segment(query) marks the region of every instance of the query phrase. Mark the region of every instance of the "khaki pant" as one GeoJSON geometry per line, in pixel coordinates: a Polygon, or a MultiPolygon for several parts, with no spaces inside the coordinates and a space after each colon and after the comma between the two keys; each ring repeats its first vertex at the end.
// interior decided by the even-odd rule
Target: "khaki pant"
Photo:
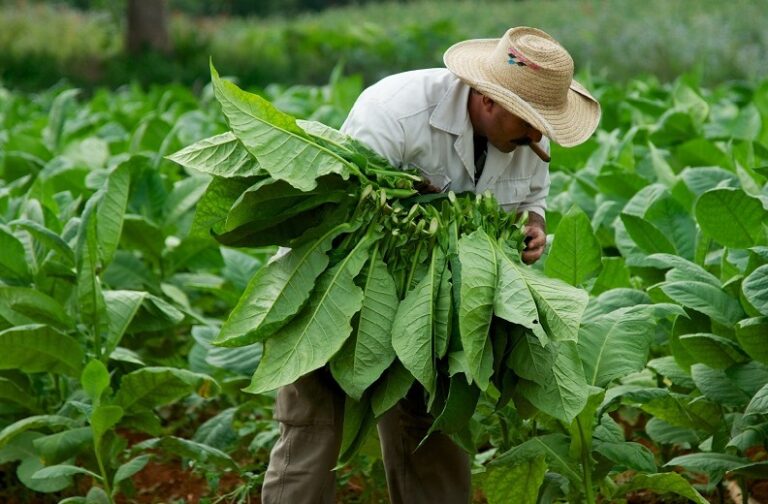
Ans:
{"type": "MultiPolygon", "coordinates": [[[[332,470],[336,463],[341,443],[344,395],[325,369],[312,373],[279,390],[275,407],[275,418],[281,422],[281,436],[272,451],[262,491],[261,499],[264,504],[333,504],[335,500],[335,476],[332,470]]],[[[469,456],[444,435],[436,432],[416,451],[416,447],[426,434],[432,421],[418,400],[406,398],[380,419],[378,426],[391,504],[469,504],[471,489],[469,456]]]]}

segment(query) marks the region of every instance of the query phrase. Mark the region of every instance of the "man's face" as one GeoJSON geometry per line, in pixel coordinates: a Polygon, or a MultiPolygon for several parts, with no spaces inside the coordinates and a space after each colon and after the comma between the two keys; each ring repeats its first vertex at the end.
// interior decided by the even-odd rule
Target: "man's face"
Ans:
{"type": "Polygon", "coordinates": [[[488,110],[488,122],[485,131],[488,142],[502,152],[508,153],[514,150],[518,145],[526,145],[532,142],[537,143],[542,139],[542,133],[534,128],[521,118],[509,112],[494,102],[488,110]]]}

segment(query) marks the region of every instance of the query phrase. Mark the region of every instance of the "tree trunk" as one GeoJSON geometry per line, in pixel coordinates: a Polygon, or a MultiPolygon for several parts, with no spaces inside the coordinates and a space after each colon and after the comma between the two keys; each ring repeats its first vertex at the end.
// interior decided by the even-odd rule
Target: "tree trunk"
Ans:
{"type": "Polygon", "coordinates": [[[168,30],[168,11],[167,0],[127,0],[127,48],[129,53],[134,55],[147,50],[154,50],[164,54],[172,52],[172,46],[168,30]]]}

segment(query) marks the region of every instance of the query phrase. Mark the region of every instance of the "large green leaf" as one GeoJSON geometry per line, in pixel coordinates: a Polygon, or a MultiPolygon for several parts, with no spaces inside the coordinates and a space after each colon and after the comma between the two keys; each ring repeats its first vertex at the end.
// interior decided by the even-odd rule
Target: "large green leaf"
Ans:
{"type": "Polygon", "coordinates": [[[231,131],[201,140],[169,156],[169,159],[185,167],[213,175],[226,178],[255,176],[263,174],[258,162],[245,148],[231,131]]]}
{"type": "Polygon", "coordinates": [[[578,348],[584,368],[587,382],[592,385],[604,387],[613,380],[643,369],[647,361],[649,351],[655,332],[655,320],[648,310],[634,310],[630,308],[623,308],[600,316],[585,322],[581,327],[579,334],[578,348]]]}
{"type": "Polygon", "coordinates": [[[397,403],[401,399],[405,397],[415,380],[415,379],[397,358],[385,373],[380,381],[375,386],[371,398],[371,406],[376,418],[379,418],[397,403]]]}
{"type": "Polygon", "coordinates": [[[665,269],[672,269],[667,274],[667,280],[671,282],[684,280],[688,281],[692,280],[709,284],[717,288],[721,287],[721,283],[716,276],[710,273],[698,264],[676,255],[658,253],[648,257],[648,264],[656,268],[665,269]]]}
{"type": "Polygon", "coordinates": [[[594,447],[595,451],[618,465],[643,472],[652,473],[656,471],[656,466],[653,453],[642,444],[631,442],[608,442],[596,440],[594,447]]]}
{"type": "Polygon", "coordinates": [[[108,331],[106,343],[106,352],[110,354],[119,344],[122,338],[134,317],[147,296],[147,293],[143,292],[126,290],[109,290],[103,292],[107,313],[109,320],[108,331]]]}
{"type": "Polygon", "coordinates": [[[749,463],[749,459],[733,455],[722,453],[703,453],[693,453],[676,457],[668,461],[664,466],[682,466],[689,470],[699,472],[705,473],[708,477],[707,487],[711,489],[721,480],[726,472],[749,463]]]}
{"type": "Polygon", "coordinates": [[[366,394],[361,401],[357,401],[348,396],[345,401],[342,437],[338,460],[339,466],[349,463],[352,458],[362,445],[370,430],[375,424],[374,414],[371,409],[369,394],[366,394]]]}
{"type": "Polygon", "coordinates": [[[756,269],[745,278],[742,284],[742,289],[745,297],[749,303],[763,315],[768,317],[768,264],[760,266],[756,269]]]}
{"type": "Polygon", "coordinates": [[[547,468],[544,455],[532,458],[510,467],[493,467],[488,470],[483,479],[482,487],[489,504],[506,504],[512,502],[519,504],[536,504],[540,488],[543,483],[547,468]]]}
{"type": "Polygon", "coordinates": [[[166,367],[146,367],[123,376],[115,401],[128,412],[142,408],[149,409],[172,402],[193,393],[206,397],[216,393],[219,386],[210,376],[181,369],[166,367]]]}
{"type": "Polygon", "coordinates": [[[570,423],[586,405],[590,391],[587,385],[575,341],[552,342],[543,348],[533,336],[522,337],[512,351],[511,366],[517,375],[523,378],[517,385],[518,392],[539,410],[563,421],[570,423]]]}
{"type": "Polygon", "coordinates": [[[468,360],[471,380],[483,390],[487,388],[492,371],[492,350],[488,335],[493,314],[498,272],[498,263],[493,240],[481,229],[470,234],[462,236],[458,243],[458,255],[461,266],[460,301],[458,309],[459,330],[463,349],[468,360]]]}
{"type": "Polygon", "coordinates": [[[604,257],[601,259],[602,267],[598,276],[590,291],[592,295],[598,295],[604,292],[618,288],[627,288],[631,287],[630,273],[624,258],[620,257],[604,257]]]}
{"type": "Polygon", "coordinates": [[[538,457],[544,456],[551,469],[565,476],[574,483],[580,484],[581,478],[578,468],[571,461],[569,454],[569,443],[567,435],[558,433],[551,433],[538,436],[528,440],[502,454],[491,463],[491,467],[500,466],[512,466],[538,457]]]}
{"type": "Polygon", "coordinates": [[[31,430],[67,428],[71,429],[77,426],[77,422],[70,418],[58,415],[38,415],[23,418],[3,428],[0,432],[0,449],[23,433],[31,430]]]}
{"type": "Polygon", "coordinates": [[[768,334],[768,317],[757,317],[741,320],[736,326],[736,336],[743,350],[753,359],[760,362],[768,364],[768,346],[766,343],[766,334],[768,334]]]}
{"type": "Polygon", "coordinates": [[[428,434],[434,431],[441,431],[448,434],[460,433],[467,428],[474,412],[480,395],[480,391],[476,386],[469,383],[467,378],[464,374],[458,373],[451,376],[447,398],[440,414],[436,417],[434,422],[430,428],[428,434]]]}
{"type": "Polygon", "coordinates": [[[718,369],[725,369],[739,362],[743,362],[747,360],[747,356],[742,354],[738,345],[735,341],[713,334],[697,333],[693,334],[683,335],[679,338],[681,343],[696,362],[700,362],[710,367],[718,369]]]}
{"type": "Polygon", "coordinates": [[[690,483],[678,473],[672,472],[655,474],[637,474],[628,482],[621,485],[614,491],[614,496],[619,497],[638,490],[649,490],[655,493],[660,494],[672,493],[679,495],[692,501],[697,504],[707,504],[710,502],[696,491],[690,483]]]}
{"type": "Polygon", "coordinates": [[[113,486],[131,477],[143,469],[151,459],[153,455],[142,455],[132,459],[118,467],[113,478],[113,486]]]}
{"type": "Polygon", "coordinates": [[[64,139],[65,125],[67,125],[67,119],[70,117],[72,108],[76,105],[76,97],[82,90],[72,88],[63,90],[56,96],[51,105],[46,126],[43,128],[42,135],[45,144],[51,152],[58,152],[64,139]]]}
{"type": "Polygon", "coordinates": [[[98,249],[97,216],[99,200],[98,193],[88,200],[82,215],[77,237],[76,256],[77,280],[77,305],[81,323],[86,325],[96,340],[106,335],[108,328],[108,323],[105,304],[99,275],[101,268],[98,249]]]}
{"type": "Polygon", "coordinates": [[[97,219],[97,235],[103,268],[110,263],[119,244],[123,225],[123,221],[127,205],[131,180],[131,169],[130,162],[117,166],[109,175],[106,185],[102,191],[102,195],[98,204],[97,219]]]}
{"type": "Polygon", "coordinates": [[[253,185],[255,180],[251,178],[239,178],[229,179],[221,177],[213,177],[206,190],[196,206],[195,214],[190,232],[190,237],[209,238],[213,226],[220,227],[225,222],[231,207],[246,190],[253,185]]]}
{"type": "Polygon", "coordinates": [[[646,424],[645,431],[654,442],[661,444],[677,444],[686,445],[696,444],[701,440],[695,430],[671,425],[657,418],[651,418],[646,424]]]}
{"type": "Polygon", "coordinates": [[[660,284],[662,291],[673,300],[686,308],[690,308],[705,314],[723,325],[732,326],[744,317],[744,313],[738,301],[729,295],[725,291],[710,284],[696,281],[677,281],[660,284]]]}
{"type": "Polygon", "coordinates": [[[550,339],[557,341],[571,340],[576,342],[583,313],[587,305],[589,297],[587,292],[573,287],[559,280],[548,278],[535,269],[520,265],[519,271],[523,277],[536,304],[539,315],[539,320],[550,339]]]}
{"type": "Polygon", "coordinates": [[[74,322],[58,301],[35,289],[20,287],[0,286],[0,317],[4,318],[13,325],[44,324],[60,329],[65,330],[74,328],[74,322]]]}
{"type": "Polygon", "coordinates": [[[327,254],[335,237],[342,233],[350,231],[353,227],[347,223],[330,229],[314,241],[292,250],[258,270],[249,282],[246,289],[213,343],[222,346],[243,346],[265,339],[273,334],[301,309],[315,286],[316,279],[327,267],[329,260],[327,254]]]}
{"type": "Polygon", "coordinates": [[[574,286],[580,284],[595,274],[601,267],[601,248],[593,230],[588,216],[578,207],[574,205],[563,217],[559,222],[553,243],[547,257],[544,270],[548,276],[561,279],[574,286]]]}
{"type": "Polygon", "coordinates": [[[691,366],[691,372],[692,378],[696,386],[707,398],[724,406],[738,407],[742,408],[748,404],[750,397],[736,385],[736,383],[727,375],[726,371],[720,369],[716,369],[704,364],[695,364],[691,366]]]}
{"type": "Polygon", "coordinates": [[[768,414],[768,384],[760,389],[751,399],[745,411],[745,415],[751,415],[756,414],[763,415],[768,414]]]}
{"type": "Polygon", "coordinates": [[[747,248],[760,243],[765,238],[762,224],[768,213],[758,199],[750,197],[740,189],[728,188],[716,188],[703,193],[696,202],[695,213],[698,224],[706,234],[722,245],[733,248],[747,248]]]}
{"type": "MultiPolygon", "coordinates": [[[[28,219],[20,219],[12,221],[12,225],[16,228],[20,228],[31,234],[36,240],[57,253],[60,258],[63,259],[67,266],[74,266],[75,260],[74,252],[68,243],[57,234],[39,223],[28,219]]],[[[0,236],[0,243],[2,243],[2,236],[0,236]]],[[[2,265],[0,265],[0,272],[2,269],[2,265]]]]}
{"type": "Polygon", "coordinates": [[[98,405],[100,401],[101,396],[104,391],[110,384],[110,378],[109,373],[105,365],[100,360],[91,360],[84,368],[80,378],[81,385],[88,396],[94,405],[98,405]]]}
{"type": "Polygon", "coordinates": [[[712,433],[719,429],[723,421],[721,409],[719,405],[700,397],[692,399],[684,395],[670,392],[664,389],[657,389],[653,391],[653,395],[640,403],[640,408],[663,421],[674,426],[704,431],[712,433]]]}
{"type": "Polygon", "coordinates": [[[547,336],[539,320],[539,315],[535,300],[521,271],[525,267],[510,254],[503,250],[503,245],[497,242],[495,248],[498,261],[498,273],[495,298],[494,299],[494,315],[512,323],[521,325],[531,330],[544,345],[547,341],[547,336]]]}
{"type": "Polygon", "coordinates": [[[435,377],[433,335],[436,307],[436,297],[438,293],[441,274],[445,266],[445,256],[439,247],[435,247],[429,261],[429,265],[426,273],[417,286],[408,292],[398,307],[392,326],[392,345],[399,360],[408,370],[425,388],[428,392],[433,393],[435,385],[435,377]]]}
{"type": "Polygon", "coordinates": [[[251,231],[258,231],[270,228],[295,216],[330,203],[338,203],[346,198],[350,188],[341,178],[335,175],[330,175],[318,178],[316,187],[310,190],[300,190],[283,181],[270,178],[261,180],[245,191],[233,204],[228,214],[224,225],[215,229],[217,233],[229,232],[247,225],[251,231]]]}
{"type": "Polygon", "coordinates": [[[358,243],[344,259],[321,275],[307,305],[275,336],[266,341],[263,356],[250,385],[244,390],[251,393],[261,393],[293,382],[301,376],[326,364],[341,347],[351,333],[351,319],[361,308],[364,291],[355,285],[354,280],[368,259],[368,250],[377,237],[368,235],[358,243]]]}
{"type": "Polygon", "coordinates": [[[105,479],[94,472],[82,467],[65,464],[58,464],[56,465],[44,467],[33,474],[31,479],[38,480],[45,480],[55,478],[60,478],[77,474],[85,474],[99,481],[105,479]]]}
{"type": "Polygon", "coordinates": [[[257,160],[261,167],[275,179],[284,180],[300,190],[309,190],[315,187],[317,177],[334,172],[347,178],[350,165],[341,157],[317,143],[299,127],[293,117],[278,110],[266,100],[256,95],[245,92],[232,83],[221,80],[215,68],[211,65],[212,80],[215,94],[234,134],[257,160]]]}
{"type": "Polygon", "coordinates": [[[179,223],[186,214],[195,208],[198,202],[206,192],[211,178],[207,176],[191,176],[182,179],[175,183],[172,189],[164,203],[163,212],[161,223],[166,230],[175,231],[179,223]]]}
{"type": "Polygon", "coordinates": [[[675,247],[659,229],[653,224],[643,218],[632,214],[622,213],[621,218],[627,232],[638,247],[648,254],[665,253],[672,254],[676,253],[675,247]]]}
{"type": "Polygon", "coordinates": [[[70,336],[56,331],[49,327],[38,324],[32,324],[10,328],[0,332],[0,369],[18,369],[26,373],[47,372],[72,376],[79,376],[84,356],[81,344],[70,336]]]}
{"type": "Polygon", "coordinates": [[[687,210],[670,195],[654,202],[643,217],[651,223],[667,237],[681,256],[693,259],[697,232],[696,223],[687,210]]]}
{"type": "Polygon", "coordinates": [[[15,281],[25,281],[29,278],[30,272],[27,264],[23,245],[7,226],[0,224],[0,249],[4,251],[0,256],[0,278],[6,278],[15,281]]]}
{"type": "Polygon", "coordinates": [[[392,363],[396,354],[393,345],[392,329],[399,301],[395,283],[386,266],[375,248],[368,263],[368,268],[364,270],[363,301],[357,325],[352,335],[331,361],[331,370],[336,381],[349,396],[359,401],[364,391],[377,380],[392,363]]]}
{"type": "Polygon", "coordinates": [[[33,446],[47,464],[57,464],[69,459],[87,447],[90,446],[93,440],[92,431],[90,427],[78,427],[57,433],[39,437],[33,441],[33,446]]]}
{"type": "Polygon", "coordinates": [[[33,394],[23,388],[18,384],[12,380],[4,377],[0,377],[0,401],[5,401],[14,403],[34,412],[38,412],[38,408],[35,402],[33,394]]]}
{"type": "Polygon", "coordinates": [[[124,417],[124,411],[122,407],[114,405],[99,405],[94,408],[89,417],[89,420],[93,433],[94,444],[97,451],[100,451],[101,442],[105,434],[116,425],[124,417]]]}

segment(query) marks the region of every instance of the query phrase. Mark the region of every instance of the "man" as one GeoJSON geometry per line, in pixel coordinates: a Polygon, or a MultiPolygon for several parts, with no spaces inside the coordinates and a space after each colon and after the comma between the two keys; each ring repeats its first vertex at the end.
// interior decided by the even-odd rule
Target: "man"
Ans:
{"type": "MultiPolygon", "coordinates": [[[[549,187],[548,161],[549,139],[567,147],[582,143],[596,130],[600,115],[599,103],[573,79],[573,62],[567,51],[545,32],[527,27],[510,28],[501,39],[468,40],[454,45],[443,55],[447,69],[420,70],[390,76],[368,88],[360,96],[341,130],[369,145],[396,167],[417,167],[437,190],[492,192],[505,211],[529,212],[526,249],[522,259],[529,264],[539,259],[545,248],[545,201],[549,187]]],[[[319,370],[278,391],[274,417],[281,422],[281,436],[272,453],[261,498],[265,504],[334,503],[335,480],[332,470],[339,452],[343,414],[343,395],[326,370],[319,370]]],[[[378,424],[391,503],[467,504],[471,496],[469,457],[446,436],[435,432],[416,450],[432,421],[420,401],[421,394],[413,392],[382,418],[378,424]]]]}

